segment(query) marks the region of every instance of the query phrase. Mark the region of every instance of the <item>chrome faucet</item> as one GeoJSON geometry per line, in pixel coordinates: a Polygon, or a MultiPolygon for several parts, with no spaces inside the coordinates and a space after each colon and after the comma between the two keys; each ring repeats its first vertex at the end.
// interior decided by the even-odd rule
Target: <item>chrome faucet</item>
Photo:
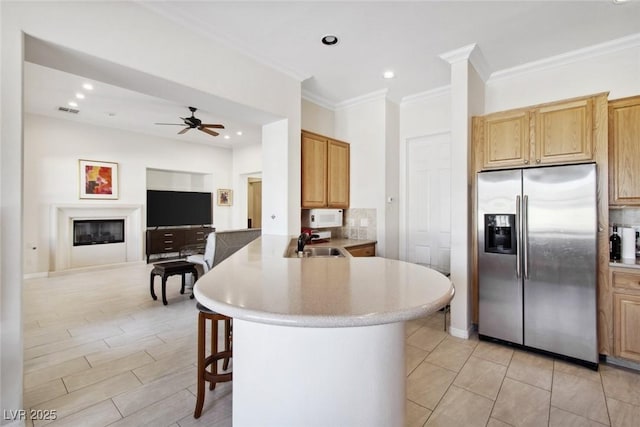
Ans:
{"type": "Polygon", "coordinates": [[[304,247],[311,239],[312,238],[316,238],[320,237],[316,234],[314,234],[310,235],[306,233],[302,233],[298,238],[297,245],[297,250],[298,252],[302,252],[304,251],[304,247]]]}

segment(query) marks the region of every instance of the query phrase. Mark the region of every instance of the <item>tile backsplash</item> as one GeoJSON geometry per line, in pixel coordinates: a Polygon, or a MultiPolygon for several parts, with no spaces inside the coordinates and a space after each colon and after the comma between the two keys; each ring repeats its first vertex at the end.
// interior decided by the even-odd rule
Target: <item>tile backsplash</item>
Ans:
{"type": "Polygon", "coordinates": [[[609,222],[610,228],[614,225],[621,227],[632,227],[637,229],[640,228],[640,208],[623,208],[619,209],[609,209],[609,222]]]}
{"type": "Polygon", "coordinates": [[[377,218],[376,209],[360,208],[344,209],[343,227],[328,228],[332,233],[332,237],[337,238],[351,239],[368,240],[377,240],[377,218]]]}

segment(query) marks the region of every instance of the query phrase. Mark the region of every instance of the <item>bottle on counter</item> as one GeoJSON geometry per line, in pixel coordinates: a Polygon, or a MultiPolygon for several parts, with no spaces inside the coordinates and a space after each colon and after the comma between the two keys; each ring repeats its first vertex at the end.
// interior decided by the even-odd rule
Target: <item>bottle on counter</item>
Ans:
{"type": "Polygon", "coordinates": [[[610,238],[610,246],[609,244],[610,252],[610,260],[616,261],[621,260],[621,239],[617,232],[617,227],[615,224],[613,227],[613,232],[610,238]]]}

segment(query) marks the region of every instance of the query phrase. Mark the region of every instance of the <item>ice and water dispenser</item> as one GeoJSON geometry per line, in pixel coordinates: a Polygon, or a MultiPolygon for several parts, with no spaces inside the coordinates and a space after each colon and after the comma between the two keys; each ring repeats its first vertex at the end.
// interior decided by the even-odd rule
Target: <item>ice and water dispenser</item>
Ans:
{"type": "Polygon", "coordinates": [[[484,214],[485,244],[485,253],[510,254],[516,254],[516,216],[513,214],[484,214]]]}

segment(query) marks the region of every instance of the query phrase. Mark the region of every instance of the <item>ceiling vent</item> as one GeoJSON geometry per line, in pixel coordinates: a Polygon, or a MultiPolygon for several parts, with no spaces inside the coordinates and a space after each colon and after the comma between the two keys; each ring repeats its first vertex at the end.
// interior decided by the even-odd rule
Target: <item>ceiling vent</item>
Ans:
{"type": "Polygon", "coordinates": [[[58,106],[58,111],[60,111],[72,114],[78,114],[80,110],[76,109],[70,108],[60,106],[59,108],[58,106]]]}

